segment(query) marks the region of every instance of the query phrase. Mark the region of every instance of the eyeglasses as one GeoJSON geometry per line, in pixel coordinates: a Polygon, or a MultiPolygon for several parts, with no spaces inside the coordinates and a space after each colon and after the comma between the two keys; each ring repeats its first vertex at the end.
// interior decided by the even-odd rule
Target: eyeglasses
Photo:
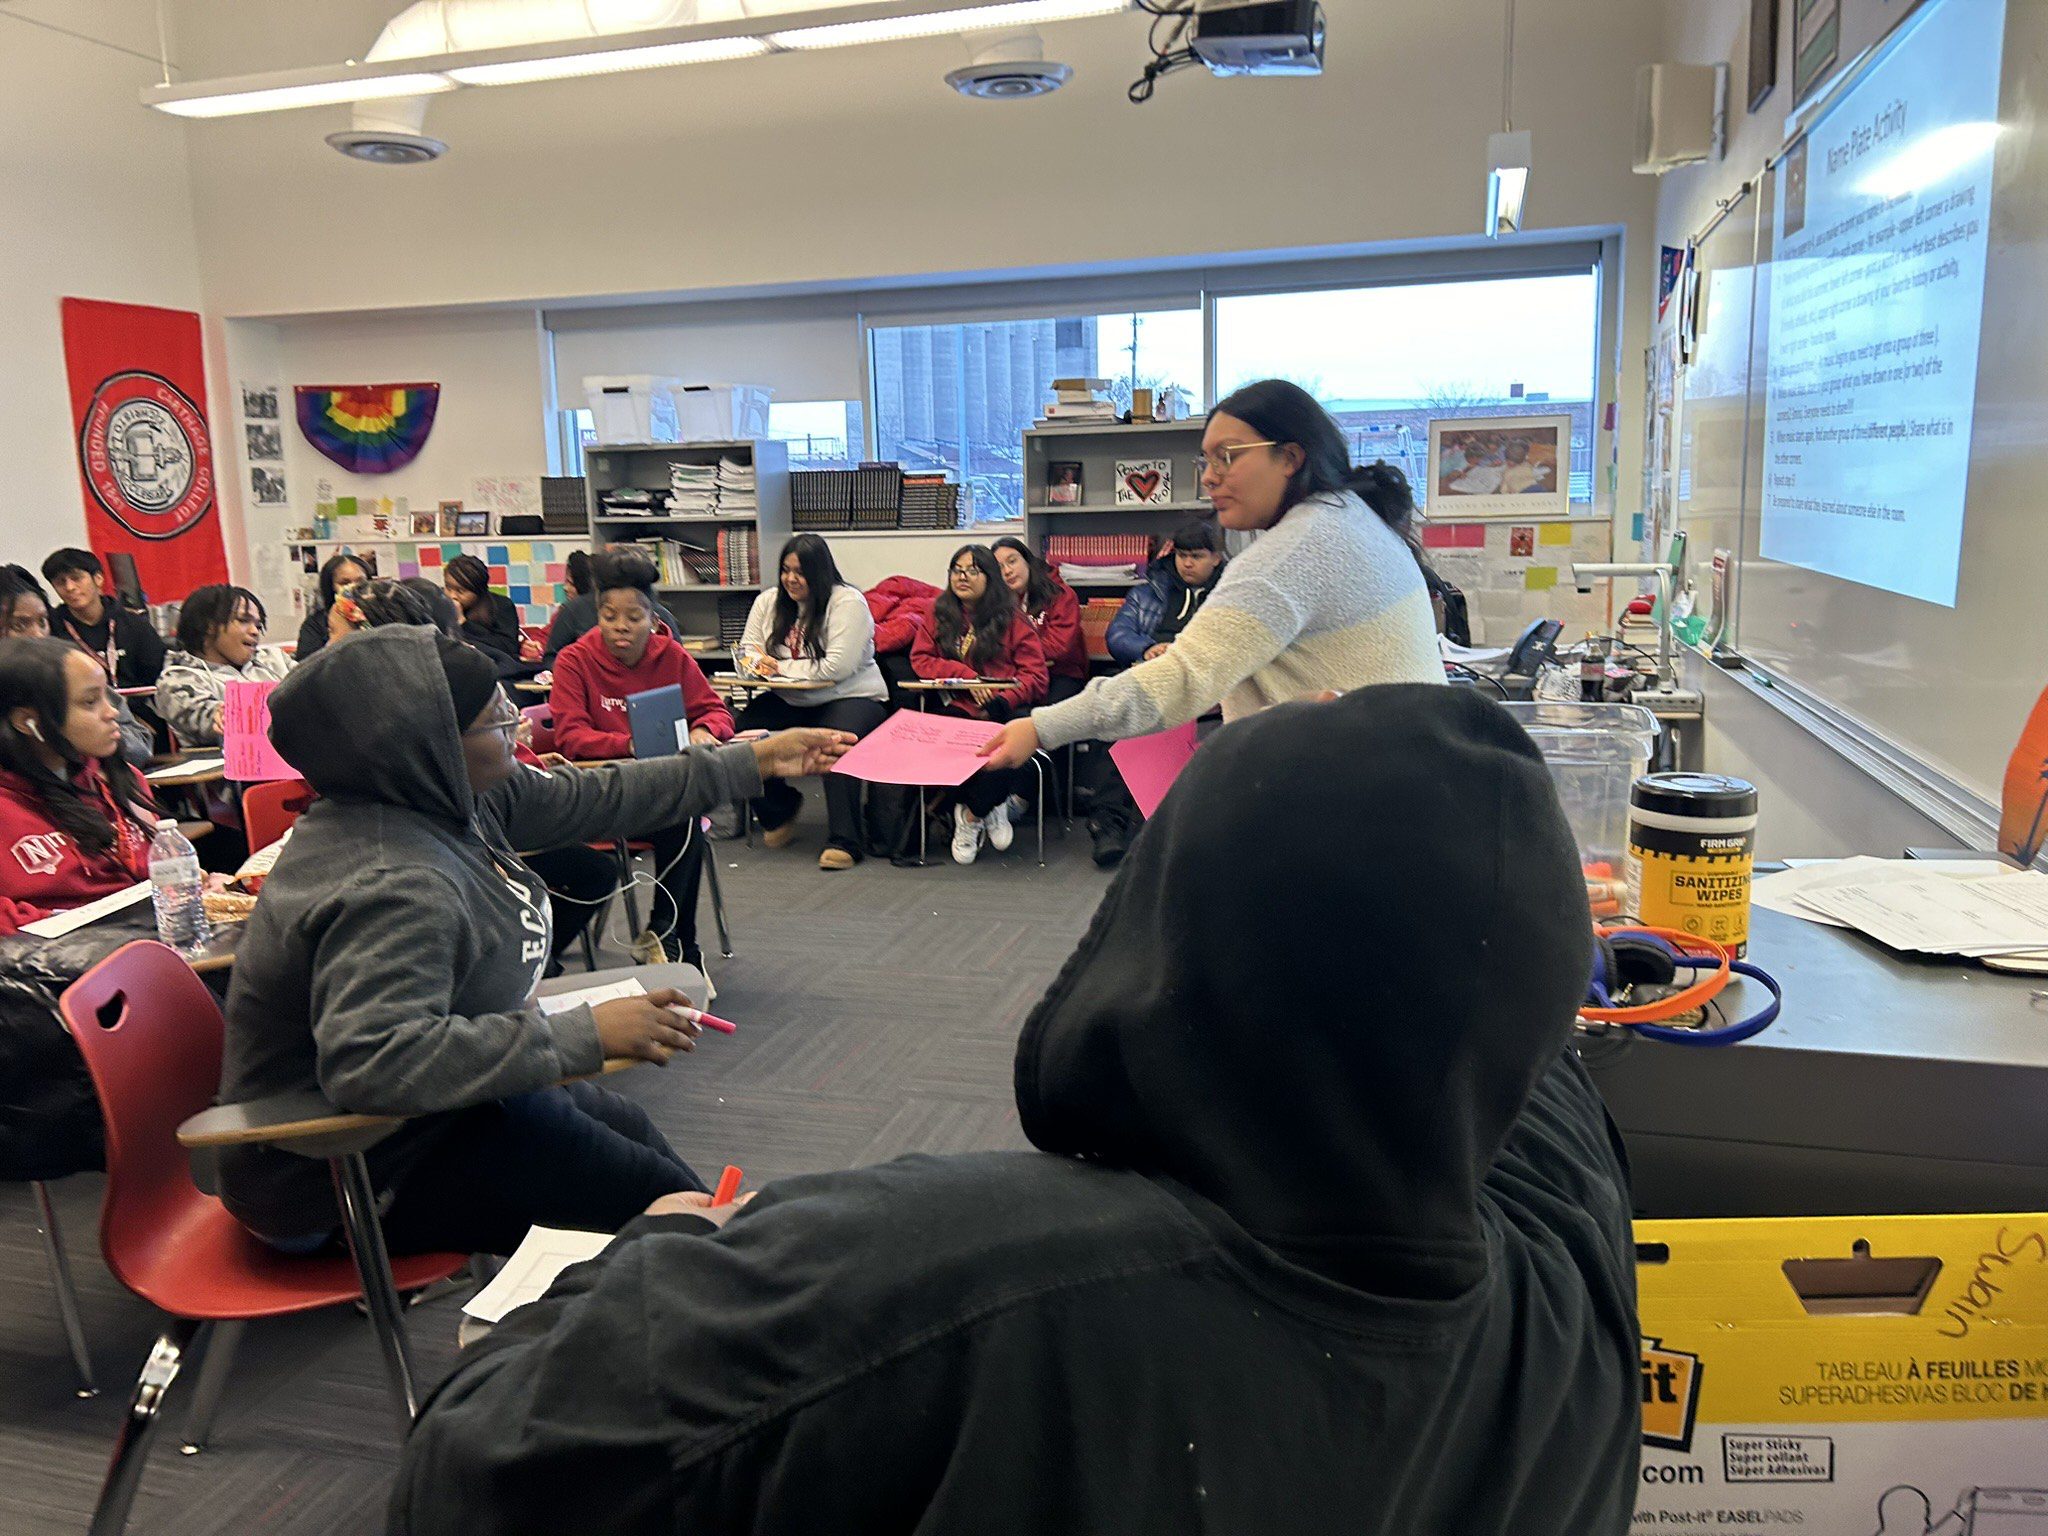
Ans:
{"type": "Polygon", "coordinates": [[[503,705],[503,710],[497,717],[474,726],[463,732],[464,736],[478,736],[494,733],[509,735],[516,733],[523,717],[501,694],[498,701],[503,705]]]}
{"type": "Polygon", "coordinates": [[[1255,448],[1268,448],[1280,445],[1271,439],[1245,443],[1220,445],[1213,454],[1199,453],[1193,459],[1198,478],[1205,477],[1213,466],[1218,474],[1227,474],[1232,467],[1237,456],[1255,448]]]}

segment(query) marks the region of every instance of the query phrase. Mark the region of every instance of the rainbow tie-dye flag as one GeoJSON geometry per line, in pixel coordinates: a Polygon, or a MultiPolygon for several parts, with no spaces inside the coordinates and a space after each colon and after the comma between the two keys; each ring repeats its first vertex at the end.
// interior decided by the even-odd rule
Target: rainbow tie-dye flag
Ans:
{"type": "Polygon", "coordinates": [[[298,386],[295,391],[298,422],[305,437],[326,457],[350,472],[370,474],[390,472],[409,464],[423,448],[435,420],[440,386],[436,383],[341,386],[298,386]]]}

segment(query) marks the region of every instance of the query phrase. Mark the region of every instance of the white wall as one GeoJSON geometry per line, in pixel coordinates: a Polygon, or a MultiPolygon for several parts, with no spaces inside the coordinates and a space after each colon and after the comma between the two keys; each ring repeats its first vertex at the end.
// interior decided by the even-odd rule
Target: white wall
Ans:
{"type": "Polygon", "coordinates": [[[158,75],[145,59],[31,24],[45,20],[142,53],[155,49],[154,11],[147,0],[105,0],[88,7],[57,0],[24,0],[0,12],[0,339],[0,422],[6,423],[5,484],[0,486],[0,558],[36,567],[52,547],[85,542],[85,523],[61,339],[59,300],[78,297],[199,310],[201,287],[183,128],[170,120],[138,109],[135,92],[158,75]]]}

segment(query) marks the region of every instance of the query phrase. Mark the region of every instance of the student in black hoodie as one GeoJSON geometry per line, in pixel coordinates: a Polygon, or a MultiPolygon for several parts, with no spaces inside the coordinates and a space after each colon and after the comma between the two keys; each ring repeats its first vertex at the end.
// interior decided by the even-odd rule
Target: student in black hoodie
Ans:
{"type": "Polygon", "coordinates": [[[448,561],[443,570],[444,590],[462,615],[460,638],[491,656],[502,678],[533,670],[524,663],[537,662],[542,654],[539,645],[523,635],[517,606],[506,595],[490,590],[489,569],[480,558],[465,554],[448,561]]]}
{"type": "Polygon", "coordinates": [[[409,1437],[394,1494],[391,1529],[402,1536],[558,1531],[1149,1536],[1203,1531],[1273,1536],[1622,1536],[1633,1505],[1639,1441],[1639,1359],[1627,1181],[1602,1104],[1567,1041],[1592,954],[1579,859],[1541,756],[1504,711],[1467,690],[1386,684],[1326,704],[1286,703],[1226,727],[1202,747],[1133,849],[1077,950],[1023,1028],[1014,1075],[1023,1131],[1040,1151],[925,1157],[775,1183],[731,1219],[696,1196],[673,1196],[463,1356],[409,1437]]]}

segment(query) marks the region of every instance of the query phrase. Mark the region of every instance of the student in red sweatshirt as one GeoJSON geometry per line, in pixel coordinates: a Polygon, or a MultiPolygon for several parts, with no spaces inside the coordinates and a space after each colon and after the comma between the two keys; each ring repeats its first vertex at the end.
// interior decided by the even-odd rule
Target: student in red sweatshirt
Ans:
{"type": "Polygon", "coordinates": [[[996,540],[991,548],[1006,585],[1038,632],[1049,670],[1047,703],[1059,703],[1078,694],[1088,681],[1089,663],[1081,626],[1079,597],[1029,547],[1016,537],[1006,536],[996,540]]]}
{"type": "Polygon", "coordinates": [[[126,888],[148,877],[148,848],[157,817],[145,782],[120,758],[121,734],[110,679],[90,654],[53,638],[0,640],[0,934],[15,933],[24,924],[126,888]]]}
{"type": "MultiPolygon", "coordinates": [[[[1001,721],[1020,716],[1047,697],[1048,671],[1038,632],[1004,581],[994,554],[984,545],[967,545],[956,551],[949,565],[948,585],[921,620],[912,646],[912,665],[920,679],[1011,679],[1017,686],[1006,689],[979,689],[947,695],[947,708],[970,716],[1001,721]]],[[[1012,844],[1009,798],[1029,786],[1031,776],[1022,768],[978,772],[959,787],[954,812],[953,858],[962,865],[974,862],[984,838],[1000,853],[1012,844]]]]}
{"type": "MultiPolygon", "coordinates": [[[[628,758],[634,754],[625,701],[627,696],[671,685],[681,685],[693,746],[729,741],[734,734],[733,718],[689,654],[670,636],[656,632],[653,588],[657,574],[651,561],[635,550],[614,550],[593,557],[591,565],[598,598],[597,626],[558,653],[553,670],[552,701],[556,749],[572,760],[628,758]]],[[[654,902],[653,925],[670,957],[702,968],[695,923],[705,839],[692,821],[638,834],[652,843],[660,893],[654,902]]]]}

